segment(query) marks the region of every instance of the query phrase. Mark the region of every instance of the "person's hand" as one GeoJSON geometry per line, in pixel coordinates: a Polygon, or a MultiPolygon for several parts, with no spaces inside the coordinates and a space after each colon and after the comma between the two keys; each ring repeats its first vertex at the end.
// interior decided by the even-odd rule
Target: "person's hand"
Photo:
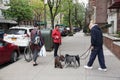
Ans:
{"type": "Polygon", "coordinates": [[[91,46],[90,50],[91,49],[92,52],[94,50],[94,46],[91,46]]]}
{"type": "Polygon", "coordinates": [[[93,50],[94,48],[94,46],[91,46],[90,49],[93,50]]]}
{"type": "Polygon", "coordinates": [[[56,36],[54,37],[57,39],[60,37],[56,36]]]}

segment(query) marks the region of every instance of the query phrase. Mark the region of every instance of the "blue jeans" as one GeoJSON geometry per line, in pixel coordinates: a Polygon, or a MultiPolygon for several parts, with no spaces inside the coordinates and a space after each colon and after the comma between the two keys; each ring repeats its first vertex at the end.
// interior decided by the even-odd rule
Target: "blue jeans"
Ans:
{"type": "Polygon", "coordinates": [[[96,48],[94,48],[91,53],[87,66],[92,66],[94,61],[96,57],[97,56],[98,56],[98,60],[101,68],[104,69],[106,68],[104,57],[103,50],[103,48],[99,47],[101,48],[98,47],[96,48]]]}

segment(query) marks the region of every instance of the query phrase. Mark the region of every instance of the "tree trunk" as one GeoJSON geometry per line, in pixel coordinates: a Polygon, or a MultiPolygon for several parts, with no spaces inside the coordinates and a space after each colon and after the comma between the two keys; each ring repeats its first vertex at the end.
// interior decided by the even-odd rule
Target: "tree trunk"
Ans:
{"type": "Polygon", "coordinates": [[[52,10],[52,8],[50,8],[50,12],[51,18],[51,26],[53,30],[54,27],[54,18],[52,10]]]}

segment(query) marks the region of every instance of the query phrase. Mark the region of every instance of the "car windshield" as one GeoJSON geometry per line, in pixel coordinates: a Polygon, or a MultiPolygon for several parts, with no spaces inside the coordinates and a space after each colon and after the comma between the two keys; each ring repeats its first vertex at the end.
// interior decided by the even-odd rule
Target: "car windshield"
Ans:
{"type": "Polygon", "coordinates": [[[22,35],[26,33],[26,30],[24,29],[9,29],[7,32],[7,34],[11,34],[22,35]]]}

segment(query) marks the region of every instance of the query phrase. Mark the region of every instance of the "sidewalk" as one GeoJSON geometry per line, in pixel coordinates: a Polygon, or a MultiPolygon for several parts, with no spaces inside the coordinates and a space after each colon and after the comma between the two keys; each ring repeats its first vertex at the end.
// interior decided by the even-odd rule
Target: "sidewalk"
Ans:
{"type": "MultiPolygon", "coordinates": [[[[81,60],[81,66],[78,71],[80,70],[79,75],[80,73],[79,79],[75,79],[78,80],[120,80],[120,61],[107,49],[104,45],[103,50],[104,48],[104,52],[106,64],[108,71],[106,72],[104,72],[97,70],[99,66],[98,59],[96,59],[93,65],[93,69],[91,70],[87,70],[83,68],[84,64],[85,66],[88,60],[88,58],[85,60],[81,60]]],[[[63,39],[62,51],[65,55],[65,53],[72,54],[78,54],[80,55],[87,50],[90,44],[90,36],[83,36],[85,35],[81,32],[76,34],[75,33],[74,37],[69,37],[65,39],[63,39]]]]}
{"type": "MultiPolygon", "coordinates": [[[[104,46],[105,59],[107,68],[109,70],[106,72],[100,71],[97,69],[99,66],[97,58],[93,65],[93,69],[91,70],[84,69],[84,67],[82,66],[86,65],[87,62],[89,57],[87,59],[79,61],[81,62],[81,66],[78,68],[69,67],[61,69],[57,68],[54,68],[54,62],[53,51],[51,52],[47,52],[47,56],[45,57],[41,57],[38,59],[39,65],[34,67],[32,66],[32,62],[29,63],[25,62],[23,58],[16,62],[15,65],[9,65],[9,66],[5,68],[0,70],[0,80],[120,80],[120,61],[104,46]]],[[[85,35],[81,32],[74,34],[74,36],[70,36],[64,37],[61,39],[63,40],[62,44],[60,48],[60,53],[64,55],[65,54],[77,54],[81,55],[82,54],[89,48],[90,42],[90,36],[83,36],[85,35]]]]}
{"type": "MultiPolygon", "coordinates": [[[[33,80],[50,80],[48,79],[53,80],[120,80],[120,61],[104,46],[104,50],[106,63],[108,71],[106,72],[100,71],[96,69],[99,67],[98,61],[96,58],[96,61],[94,63],[93,68],[92,70],[88,70],[84,69],[83,65],[84,66],[87,63],[88,59],[88,58],[85,60],[81,60],[81,65],[80,67],[76,69],[72,67],[69,67],[61,69],[55,69],[53,65],[53,64],[50,63],[42,72],[40,70],[40,73],[44,74],[40,76],[39,77],[38,75],[36,79],[33,80]],[[48,70],[45,70],[46,69],[48,70]]],[[[80,33],[76,33],[73,37],[64,37],[63,40],[62,46],[60,48],[60,53],[64,55],[65,54],[77,54],[81,55],[82,54],[89,48],[90,42],[90,36],[83,36],[85,35],[81,32],[78,32],[80,33]]],[[[54,64],[54,60],[52,60],[53,62],[54,64]]],[[[53,55],[53,52],[52,53],[53,55]]]]}

